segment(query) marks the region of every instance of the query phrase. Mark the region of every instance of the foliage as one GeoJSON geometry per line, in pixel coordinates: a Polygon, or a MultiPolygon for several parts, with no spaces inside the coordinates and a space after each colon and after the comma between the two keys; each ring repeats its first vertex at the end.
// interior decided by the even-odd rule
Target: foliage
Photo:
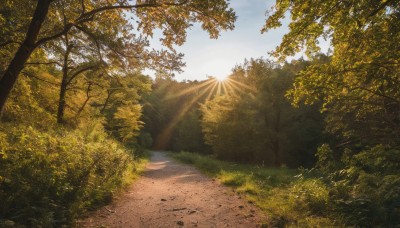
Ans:
{"type": "Polygon", "coordinates": [[[186,150],[207,153],[210,149],[204,144],[203,134],[201,130],[199,104],[204,102],[209,94],[205,93],[210,83],[209,81],[197,82],[199,81],[187,81],[179,82],[166,78],[157,78],[153,83],[152,93],[144,96],[143,115],[144,131],[150,133],[153,140],[153,148],[158,149],[179,151],[180,150],[186,150]]]}
{"type": "Polygon", "coordinates": [[[208,153],[209,149],[205,144],[203,138],[203,133],[201,128],[200,119],[200,112],[197,108],[192,110],[188,111],[187,115],[178,123],[176,129],[176,133],[174,136],[173,151],[187,151],[203,153],[208,153]]]}
{"type": "MultiPolygon", "coordinates": [[[[9,103],[7,104],[3,118],[4,121],[9,121],[22,123],[26,124],[33,123],[38,127],[44,128],[51,127],[55,121],[55,115],[48,111],[55,110],[54,101],[54,97],[56,97],[57,91],[53,88],[44,86],[35,81],[28,78],[24,77],[15,85],[14,91],[10,98],[9,103]]],[[[55,78],[51,75],[45,74],[43,76],[51,79],[55,78]]]]}
{"type": "Polygon", "coordinates": [[[290,30],[285,36],[281,44],[275,51],[275,55],[283,59],[300,51],[303,46],[307,49],[306,53],[314,59],[314,63],[301,73],[296,80],[290,95],[296,105],[300,102],[311,103],[318,101],[323,101],[323,111],[328,112],[327,129],[334,134],[341,135],[344,141],[352,141],[353,145],[359,143],[371,146],[382,144],[394,146],[398,145],[399,131],[399,74],[400,69],[398,65],[400,36],[398,0],[378,1],[367,0],[346,2],[336,1],[289,1],[278,1],[265,26],[265,30],[280,26],[280,20],[285,16],[285,12],[289,10],[291,15],[290,30]],[[328,59],[318,56],[318,40],[321,36],[330,39],[333,49],[332,56],[328,59]]]}
{"type": "Polygon", "coordinates": [[[106,121],[105,126],[115,137],[125,142],[128,142],[132,144],[136,143],[135,137],[138,136],[143,124],[141,120],[142,112],[142,107],[139,103],[142,96],[148,94],[150,91],[150,78],[139,73],[134,74],[129,74],[120,79],[111,81],[101,99],[103,99],[99,101],[100,111],[105,117],[106,121]]]}
{"type": "MultiPolygon", "coordinates": [[[[141,97],[150,91],[150,80],[140,72],[148,68],[171,74],[183,67],[182,56],[174,50],[174,45],[181,45],[185,41],[187,29],[195,22],[201,23],[203,29],[209,32],[211,38],[217,38],[221,30],[232,29],[236,16],[226,0],[209,2],[199,1],[87,1],[43,0],[33,4],[28,1],[6,1],[0,2],[0,56],[2,60],[0,66],[0,114],[3,122],[1,128],[1,218],[8,219],[30,226],[57,226],[70,223],[82,210],[104,201],[120,185],[125,171],[131,167],[133,151],[129,151],[109,137],[111,136],[137,148],[136,139],[143,125],[141,119],[141,97]],[[162,44],[170,50],[150,50],[148,39],[156,28],[163,32],[162,44]],[[64,126],[54,126],[56,121],[64,126]],[[7,107],[3,108],[8,98],[7,107]],[[19,77],[21,71],[24,77],[19,77]]],[[[142,147],[150,142],[148,135],[142,134],[142,147]]]]}
{"type": "MultiPolygon", "coordinates": [[[[70,224],[86,210],[93,209],[107,203],[117,191],[132,181],[143,168],[144,161],[138,158],[138,151],[130,147],[126,147],[127,144],[136,145],[134,137],[140,129],[140,109],[139,100],[141,95],[149,90],[148,77],[138,74],[128,74],[117,83],[106,78],[93,80],[99,75],[91,73],[75,79],[73,85],[77,87],[66,95],[66,122],[62,125],[56,125],[57,102],[61,71],[56,67],[45,64],[32,64],[25,68],[12,93],[6,107],[0,126],[0,202],[0,226],[10,224],[37,227],[57,227],[70,224]],[[111,119],[115,121],[115,130],[121,134],[114,135],[104,129],[111,123],[111,119]],[[87,91],[78,87],[86,87],[88,78],[98,84],[87,91]],[[115,138],[126,139],[125,146],[115,140],[115,138]],[[113,91],[109,97],[107,91],[113,91]],[[129,102],[123,100],[128,98],[129,102]]],[[[32,61],[48,61],[44,52],[36,52],[32,57],[32,61]]]]}
{"type": "Polygon", "coordinates": [[[186,38],[186,29],[192,26],[192,22],[200,22],[202,29],[208,32],[211,38],[217,38],[219,35],[219,31],[224,30],[233,29],[234,27],[233,23],[236,18],[235,14],[232,8],[229,7],[228,1],[222,0],[211,1],[193,0],[191,1],[179,1],[175,2],[165,1],[161,3],[161,7],[145,7],[137,9],[137,17],[140,19],[139,28],[145,34],[152,35],[155,28],[160,28],[163,32],[162,44],[167,47],[170,47],[174,44],[182,45],[186,38]]]}
{"type": "Polygon", "coordinates": [[[136,106],[122,107],[118,108],[116,113],[114,114],[114,118],[116,122],[115,126],[119,127],[118,132],[123,142],[130,141],[134,140],[135,138],[139,133],[138,133],[142,125],[142,121],[139,121],[141,113],[141,106],[139,105],[134,105],[136,106]]]}
{"type": "Polygon", "coordinates": [[[291,106],[289,101],[285,97],[286,90],[290,89],[296,73],[303,69],[307,62],[302,60],[293,62],[280,66],[271,61],[260,59],[252,59],[239,66],[236,66],[229,78],[224,83],[228,86],[238,87],[237,91],[228,91],[224,97],[219,97],[205,103],[202,107],[202,126],[207,144],[211,145],[215,154],[222,158],[245,162],[258,162],[263,164],[276,166],[287,165],[293,167],[304,166],[308,167],[313,165],[314,161],[313,153],[323,139],[323,117],[318,111],[318,104],[308,107],[301,105],[296,108],[291,106]]]}
{"type": "Polygon", "coordinates": [[[128,165],[132,162],[132,158],[124,147],[107,137],[105,133],[93,127],[85,130],[70,130],[59,128],[53,130],[41,131],[30,126],[9,124],[1,124],[1,137],[0,150],[2,155],[0,159],[0,199],[2,203],[0,207],[1,218],[32,226],[58,226],[69,223],[85,210],[110,200],[113,192],[122,184],[122,177],[125,172],[133,172],[127,170],[128,165]]]}
{"type": "Polygon", "coordinates": [[[142,131],[139,135],[137,141],[138,139],[138,142],[139,146],[143,149],[150,149],[153,143],[153,140],[150,134],[147,132],[142,131]]]}
{"type": "Polygon", "coordinates": [[[132,179],[141,168],[131,161],[141,152],[123,147],[115,138],[134,148],[152,146],[157,149],[187,150],[207,153],[211,151],[219,158],[257,164],[263,166],[239,165],[187,153],[175,154],[178,159],[191,163],[228,185],[271,214],[270,226],[374,226],[391,227],[400,224],[400,173],[400,83],[399,78],[400,22],[399,0],[373,1],[295,0],[277,0],[263,28],[264,32],[280,26],[283,18],[290,15],[289,31],[272,54],[280,63],[254,58],[235,67],[225,83],[214,80],[177,82],[168,77],[183,67],[182,56],[173,49],[185,42],[187,29],[197,22],[213,38],[217,38],[221,30],[233,29],[236,17],[227,0],[151,1],[105,0],[95,1],[59,0],[21,1],[2,0],[0,4],[0,113],[0,216],[0,226],[15,222],[23,225],[45,227],[67,225],[82,211],[105,202],[120,185],[132,179]],[[150,50],[148,39],[157,28],[162,32],[161,42],[168,50],[150,50]],[[320,54],[319,42],[321,38],[329,39],[332,48],[327,55],[320,54]],[[264,168],[264,165],[280,167],[312,167],[316,161],[315,168],[298,173],[292,170],[264,168]],[[141,73],[146,67],[155,70],[158,75],[153,82],[141,73]],[[282,61],[303,50],[309,60],[282,61]]]}
{"type": "Polygon", "coordinates": [[[29,0],[25,0],[16,2],[9,0],[4,1],[0,2],[0,59],[3,59],[0,63],[0,73],[4,73],[7,66],[7,63],[11,60],[12,56],[20,43],[21,43],[24,35],[22,31],[25,31],[27,28],[27,22],[30,18],[32,10],[32,4],[29,4],[29,0]]]}
{"type": "MultiPolygon", "coordinates": [[[[186,38],[186,30],[192,26],[194,22],[201,23],[203,29],[209,33],[211,38],[217,38],[221,30],[233,29],[236,16],[226,0],[207,2],[201,0],[181,1],[141,1],[115,0],[90,1],[40,0],[36,5],[30,4],[22,5],[8,1],[0,5],[2,27],[0,33],[2,37],[0,41],[1,54],[5,53],[7,62],[1,72],[0,83],[0,110],[2,114],[6,102],[18,77],[28,60],[35,51],[43,48],[50,52],[48,56],[55,56],[61,52],[63,56],[68,57],[69,53],[78,53],[83,50],[88,50],[99,58],[98,64],[110,63],[114,67],[124,65],[136,70],[151,68],[161,72],[168,72],[179,71],[183,65],[181,61],[182,55],[173,50],[173,45],[182,45],[186,38]],[[163,33],[162,44],[170,49],[169,51],[164,50],[152,51],[147,48],[149,44],[147,37],[152,37],[154,29],[160,29],[163,33]],[[11,52],[8,48],[15,43],[19,44],[16,53],[11,52]],[[12,13],[18,11],[19,7],[23,8],[24,16],[17,14],[15,18],[12,13]],[[12,40],[14,36],[22,37],[17,42],[12,40]],[[118,57],[126,58],[121,61],[118,57]],[[25,15],[34,15],[29,18],[25,15]],[[59,46],[60,40],[64,39],[59,46]],[[138,33],[133,32],[134,28],[138,33]]],[[[68,74],[70,61],[64,58],[63,71],[64,69],[64,80],[68,74]]],[[[62,122],[63,91],[60,95],[60,112],[58,122],[62,122]]],[[[80,58],[74,60],[85,60],[87,56],[80,54],[80,58]]],[[[68,80],[62,81],[68,83],[74,76],[68,76],[68,80]]],[[[66,87],[64,82],[61,87],[66,87]]]]}
{"type": "Polygon", "coordinates": [[[348,155],[343,156],[341,164],[337,164],[330,159],[334,152],[325,144],[319,149],[318,156],[325,159],[320,159],[317,165],[318,169],[304,170],[297,171],[284,169],[274,169],[248,165],[240,165],[194,154],[185,152],[171,154],[175,158],[186,163],[192,164],[210,176],[218,178],[221,183],[233,187],[236,192],[246,195],[247,199],[254,203],[269,214],[269,225],[278,227],[293,226],[309,227],[314,226],[375,226],[392,227],[399,223],[399,181],[398,168],[399,151],[378,146],[362,152],[348,160],[348,155]]]}
{"type": "Polygon", "coordinates": [[[329,203],[331,210],[347,224],[359,226],[376,226],[389,227],[398,226],[399,208],[398,191],[398,174],[400,169],[398,165],[400,117],[399,75],[400,69],[398,64],[400,36],[399,0],[375,1],[368,0],[356,1],[278,1],[265,23],[264,31],[281,26],[281,21],[290,10],[290,29],[273,54],[281,60],[304,49],[311,61],[309,66],[299,73],[294,82],[293,88],[287,93],[294,105],[303,104],[323,103],[321,109],[326,115],[326,130],[336,136],[318,149],[318,157],[317,168],[325,174],[323,180],[330,186],[329,203]],[[319,55],[318,41],[322,37],[329,40],[333,49],[329,56],[319,55]]]}
{"type": "Polygon", "coordinates": [[[256,113],[249,102],[243,102],[236,97],[220,96],[211,101],[206,102],[202,107],[201,110],[203,114],[202,122],[202,126],[205,137],[205,142],[212,146],[213,152],[220,158],[246,162],[250,161],[256,157],[255,154],[261,153],[263,141],[261,137],[261,126],[252,120],[256,119],[256,113]]]}
{"type": "MultiPolygon", "coordinates": [[[[288,56],[292,56],[298,52],[303,48],[306,48],[306,52],[309,56],[319,52],[318,37],[331,38],[336,53],[337,46],[342,51],[347,48],[346,53],[355,58],[357,53],[361,53],[366,49],[359,49],[358,43],[363,43],[369,39],[373,33],[378,31],[395,32],[397,34],[396,30],[387,31],[384,27],[380,27],[380,25],[391,25],[394,30],[397,26],[396,20],[398,20],[398,0],[381,1],[365,0],[360,1],[340,2],[332,0],[326,1],[317,1],[313,2],[309,0],[296,1],[292,0],[287,0],[283,1],[276,1],[275,5],[269,12],[263,31],[266,32],[274,28],[280,27],[282,19],[288,16],[286,12],[290,13],[289,33],[285,34],[281,43],[274,52],[274,55],[283,59],[288,56]]],[[[374,46],[376,43],[364,43],[369,47],[374,46]]],[[[344,54],[343,59],[350,57],[344,54]]],[[[390,43],[395,44],[395,39],[390,43]]],[[[363,54],[369,54],[367,51],[363,54]]]]}
{"type": "Polygon", "coordinates": [[[348,224],[352,224],[364,226],[368,225],[391,226],[395,224],[399,224],[399,219],[400,213],[399,209],[400,201],[399,195],[400,177],[398,171],[400,169],[399,165],[400,151],[397,149],[392,149],[379,145],[367,150],[362,151],[353,156],[349,156],[352,152],[348,150],[342,155],[340,162],[334,162],[330,159],[325,159],[333,156],[334,152],[326,145],[319,149],[319,164],[320,170],[326,174],[331,188],[329,196],[329,200],[333,211],[343,218],[348,224]]]}
{"type": "Polygon", "coordinates": [[[253,203],[268,213],[269,217],[266,222],[268,226],[275,227],[299,226],[306,227],[323,227],[335,225],[334,218],[329,218],[330,212],[327,206],[329,198],[329,188],[319,179],[314,177],[294,176],[300,172],[284,168],[269,168],[251,165],[247,165],[231,163],[192,153],[184,152],[171,154],[173,157],[185,163],[192,164],[210,176],[218,178],[220,182],[233,188],[237,193],[242,194],[247,198],[249,202],[253,203]]]}

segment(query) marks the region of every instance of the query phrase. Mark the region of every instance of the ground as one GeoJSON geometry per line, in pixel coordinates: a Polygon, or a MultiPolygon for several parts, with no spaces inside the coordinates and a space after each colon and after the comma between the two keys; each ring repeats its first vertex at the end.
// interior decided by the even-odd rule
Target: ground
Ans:
{"type": "Polygon", "coordinates": [[[102,208],[92,214],[87,218],[80,222],[78,226],[89,227],[189,227],[258,227],[263,219],[260,211],[253,205],[227,187],[223,186],[217,181],[202,174],[193,167],[178,163],[168,157],[166,153],[158,152],[153,152],[151,160],[144,175],[131,186],[129,191],[115,199],[112,204],[102,208]]]}

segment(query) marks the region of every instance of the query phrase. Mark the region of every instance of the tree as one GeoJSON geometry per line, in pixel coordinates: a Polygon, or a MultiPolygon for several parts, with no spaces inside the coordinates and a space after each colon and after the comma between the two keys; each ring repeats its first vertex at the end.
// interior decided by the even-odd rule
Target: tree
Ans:
{"type": "Polygon", "coordinates": [[[208,147],[204,144],[204,135],[202,131],[201,124],[201,115],[200,111],[198,107],[194,107],[185,115],[176,127],[176,133],[174,134],[173,151],[186,151],[190,152],[203,153],[205,154],[210,152],[208,147]]]}
{"type": "Polygon", "coordinates": [[[114,113],[115,123],[116,121],[115,126],[118,127],[118,133],[123,142],[127,142],[129,140],[132,142],[135,138],[135,137],[139,135],[140,128],[141,128],[143,124],[144,123],[140,121],[141,111],[141,107],[138,103],[137,105],[124,106],[117,108],[117,110],[115,114],[114,113]]]}
{"type": "Polygon", "coordinates": [[[213,151],[219,158],[243,162],[251,162],[257,160],[256,156],[263,150],[262,124],[257,117],[257,111],[254,106],[254,100],[251,96],[244,99],[242,99],[238,96],[224,96],[218,96],[201,106],[202,116],[202,128],[206,143],[212,147],[213,151]]]}
{"type": "Polygon", "coordinates": [[[169,78],[160,77],[153,80],[152,93],[144,97],[143,110],[143,121],[145,122],[144,131],[150,133],[154,141],[153,148],[168,150],[182,150],[207,153],[210,149],[204,143],[203,135],[200,124],[200,113],[199,108],[200,104],[216,95],[216,89],[218,82],[214,79],[210,79],[203,81],[186,81],[178,82],[169,78]]]}
{"type": "MultiPolygon", "coordinates": [[[[145,1],[139,0],[134,4],[127,0],[97,1],[73,0],[69,1],[65,0],[38,0],[36,7],[33,11],[33,16],[29,22],[25,37],[21,45],[11,59],[0,80],[0,112],[2,112],[6,101],[20,73],[28,59],[35,50],[48,42],[58,38],[66,34],[73,28],[83,27],[86,25],[98,22],[98,18],[105,17],[108,12],[113,12],[118,14],[122,14],[128,10],[139,19],[137,26],[141,34],[148,35],[152,35],[153,30],[156,28],[162,29],[164,35],[163,44],[170,48],[175,44],[182,44],[185,40],[186,35],[185,30],[190,27],[192,22],[201,22],[204,30],[207,30],[212,38],[216,38],[221,29],[232,29],[235,16],[233,11],[225,0],[210,1],[194,0],[170,1],[145,1]],[[61,15],[68,15],[67,17],[59,16],[61,15]]],[[[13,6],[17,7],[16,3],[13,6]]]]}
{"type": "Polygon", "coordinates": [[[105,118],[105,128],[115,137],[126,143],[135,144],[136,142],[135,137],[139,135],[139,132],[144,123],[141,121],[142,111],[142,106],[140,102],[141,97],[149,93],[151,89],[150,86],[151,86],[149,77],[143,75],[137,72],[127,72],[121,77],[117,77],[110,81],[108,87],[104,86],[103,90],[106,90],[106,96],[101,97],[92,102],[92,106],[100,108],[100,112],[105,118]]]}
{"type": "MultiPolygon", "coordinates": [[[[63,60],[61,64],[62,66],[62,78],[60,86],[60,92],[58,105],[57,118],[57,123],[64,123],[64,112],[66,105],[66,94],[74,80],[79,76],[84,73],[90,71],[94,71],[100,67],[100,63],[95,61],[94,62],[87,59],[93,57],[86,54],[94,54],[86,49],[84,45],[79,47],[78,49],[75,43],[70,41],[68,34],[66,34],[63,38],[64,49],[62,55],[63,60]],[[80,55],[81,51],[85,53],[85,55],[80,55]],[[81,61],[81,64],[77,63],[76,60],[81,61]],[[77,49],[79,50],[73,50],[77,49]]],[[[92,85],[93,84],[89,82],[88,93],[92,85]]]]}
{"type": "Polygon", "coordinates": [[[251,59],[243,64],[235,67],[230,79],[236,81],[236,83],[241,83],[243,90],[238,92],[244,103],[246,99],[242,99],[249,93],[253,94],[254,103],[253,108],[258,113],[251,121],[255,121],[261,123],[261,128],[262,140],[254,143],[260,144],[263,149],[260,153],[255,155],[255,160],[261,159],[272,165],[279,167],[284,164],[292,167],[303,166],[311,166],[314,162],[313,153],[322,139],[322,123],[323,117],[318,111],[319,105],[317,104],[306,108],[303,104],[296,108],[291,105],[289,100],[285,97],[286,93],[292,86],[296,73],[305,68],[308,63],[304,60],[292,61],[281,66],[274,62],[262,59],[251,59]]]}
{"type": "Polygon", "coordinates": [[[288,94],[294,104],[322,103],[321,111],[326,112],[326,129],[333,134],[331,145],[324,145],[318,148],[317,155],[318,159],[317,168],[324,173],[323,180],[330,185],[329,201],[333,211],[343,218],[346,224],[352,226],[392,226],[399,223],[399,211],[394,209],[399,197],[393,190],[399,186],[399,180],[400,114],[400,67],[399,63],[400,51],[400,9],[398,0],[324,1],[277,1],[274,13],[267,19],[266,30],[280,25],[279,20],[283,18],[286,11],[290,10],[291,17],[290,30],[274,54],[282,59],[297,52],[304,46],[312,60],[311,64],[296,77],[293,88],[288,94]],[[320,37],[330,38],[333,51],[330,56],[319,55],[317,45],[320,37]]]}
{"type": "Polygon", "coordinates": [[[22,39],[24,35],[21,31],[28,29],[26,25],[30,18],[31,14],[31,8],[26,6],[30,6],[29,1],[22,0],[17,2],[15,1],[6,0],[0,2],[0,60],[0,75],[3,75],[8,65],[12,58],[15,49],[22,43],[22,39]]]}
{"type": "Polygon", "coordinates": [[[294,83],[294,89],[289,93],[295,104],[303,101],[308,104],[322,100],[323,104],[323,111],[327,112],[327,128],[330,132],[343,136],[342,145],[355,144],[371,145],[382,144],[394,146],[399,145],[400,131],[400,79],[399,75],[400,67],[398,60],[400,55],[400,23],[399,0],[375,1],[371,0],[355,1],[277,1],[274,10],[267,20],[263,32],[281,25],[280,21],[285,15],[286,11],[290,11],[291,16],[290,29],[289,33],[285,35],[282,42],[275,51],[274,55],[282,60],[305,48],[307,55],[314,59],[314,63],[301,73],[294,83]],[[333,48],[332,56],[328,58],[317,55],[319,50],[318,39],[322,37],[328,38],[333,48]]]}
{"type": "MultiPolygon", "coordinates": [[[[70,89],[80,89],[75,85],[81,76],[85,76],[87,87],[86,91],[87,97],[84,103],[78,111],[77,116],[80,114],[90,98],[89,92],[93,87],[100,86],[101,77],[118,77],[121,75],[112,74],[107,71],[120,71],[124,69],[141,69],[147,60],[147,56],[151,54],[145,50],[146,41],[126,32],[131,28],[123,15],[116,14],[112,12],[108,12],[107,17],[113,18],[112,22],[120,25],[116,28],[112,28],[112,24],[104,17],[99,18],[95,25],[90,25],[79,26],[70,29],[68,33],[59,38],[49,42],[44,47],[49,56],[53,56],[52,61],[62,67],[62,78],[60,88],[59,102],[57,116],[57,123],[64,123],[64,112],[66,105],[66,94],[70,89]],[[136,51],[136,55],[129,54],[136,51]]],[[[69,15],[63,10],[63,17],[67,19],[69,15]]],[[[64,19],[64,27],[67,22],[64,19]]]]}

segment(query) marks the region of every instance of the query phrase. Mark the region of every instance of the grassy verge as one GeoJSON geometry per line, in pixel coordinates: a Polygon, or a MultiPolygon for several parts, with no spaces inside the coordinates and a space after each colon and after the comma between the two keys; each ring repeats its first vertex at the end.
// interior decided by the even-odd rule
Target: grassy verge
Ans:
{"type": "MultiPolygon", "coordinates": [[[[143,151],[139,155],[135,156],[132,160],[127,166],[125,170],[121,176],[121,184],[112,191],[112,197],[108,199],[104,199],[100,204],[95,205],[87,210],[86,210],[81,214],[80,218],[83,219],[90,215],[101,207],[111,203],[113,197],[119,196],[120,194],[124,194],[128,189],[141,175],[145,170],[146,164],[150,161],[151,153],[148,151],[143,151]]],[[[82,227],[81,220],[77,219],[79,220],[75,220],[71,227],[82,227]]]]}
{"type": "Polygon", "coordinates": [[[122,189],[125,190],[137,179],[138,179],[145,170],[146,165],[148,162],[150,158],[151,153],[148,151],[146,151],[134,158],[132,163],[128,165],[127,169],[126,170],[123,174],[122,181],[122,189]]]}
{"type": "Polygon", "coordinates": [[[299,227],[321,227],[334,226],[334,221],[330,220],[325,213],[328,203],[328,190],[322,181],[317,178],[306,177],[297,170],[282,168],[268,168],[251,165],[243,165],[222,161],[192,153],[182,152],[178,153],[172,153],[172,157],[184,163],[193,165],[209,176],[217,178],[220,182],[235,189],[235,191],[246,196],[247,200],[251,201],[268,214],[269,221],[266,221],[267,225],[274,227],[288,227],[292,226],[299,227]]]}

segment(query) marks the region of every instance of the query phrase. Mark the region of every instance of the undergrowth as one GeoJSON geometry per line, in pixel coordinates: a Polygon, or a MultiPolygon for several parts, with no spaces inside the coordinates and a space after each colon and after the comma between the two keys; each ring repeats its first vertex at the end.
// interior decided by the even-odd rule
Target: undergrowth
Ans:
{"type": "Polygon", "coordinates": [[[109,137],[102,129],[100,124],[92,123],[82,128],[72,129],[61,127],[53,127],[44,130],[33,126],[11,123],[2,123],[0,127],[0,227],[24,225],[30,227],[58,227],[71,224],[81,214],[85,211],[94,209],[111,201],[113,195],[134,180],[144,168],[146,158],[137,158],[134,149],[126,147],[109,137]]]}
{"type": "Polygon", "coordinates": [[[269,218],[265,225],[273,227],[323,227],[332,226],[342,223],[328,218],[326,211],[328,200],[328,188],[321,180],[316,177],[306,177],[298,174],[302,171],[284,168],[269,168],[252,165],[245,165],[222,161],[209,157],[187,152],[182,152],[178,153],[172,153],[172,157],[182,162],[193,165],[208,175],[216,178],[222,183],[233,188],[237,192],[246,196],[247,200],[253,203],[267,213],[269,218]]]}

